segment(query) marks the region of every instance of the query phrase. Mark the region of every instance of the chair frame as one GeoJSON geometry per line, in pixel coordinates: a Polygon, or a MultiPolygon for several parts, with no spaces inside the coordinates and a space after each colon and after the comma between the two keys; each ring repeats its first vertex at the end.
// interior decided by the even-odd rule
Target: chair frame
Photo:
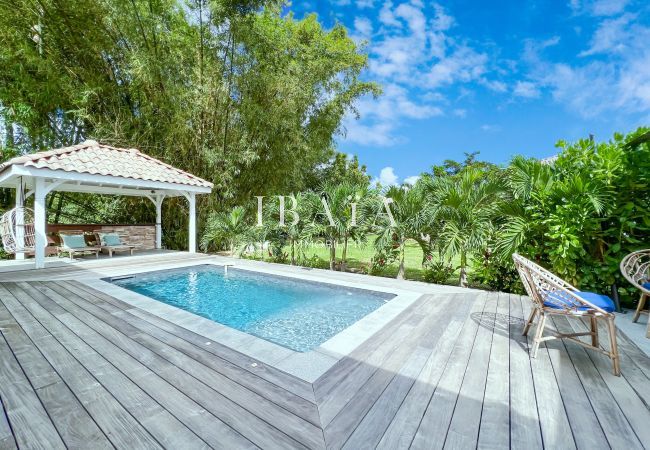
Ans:
{"type": "MultiPolygon", "coordinates": [[[[650,294],[650,289],[645,288],[642,284],[644,282],[650,282],[650,249],[642,249],[629,254],[620,262],[620,270],[623,276],[634,286],[642,292],[635,312],[632,321],[636,323],[641,314],[648,314],[648,311],[643,309],[650,294]]],[[[650,337],[650,320],[649,318],[648,333],[648,337],[650,337]]]]}
{"type": "Polygon", "coordinates": [[[616,376],[620,376],[620,358],[618,352],[615,321],[615,315],[600,308],[581,297],[579,290],[542,267],[518,254],[513,254],[513,258],[525,289],[532,301],[532,310],[523,330],[523,336],[527,335],[537,316],[539,316],[531,350],[531,356],[535,359],[540,344],[545,341],[556,339],[568,339],[586,348],[603,353],[611,359],[613,367],[613,372],[616,376]],[[589,319],[589,331],[577,333],[561,333],[555,330],[549,330],[554,334],[543,336],[547,322],[547,318],[552,315],[589,319]],[[598,330],[598,320],[606,322],[609,338],[609,351],[600,345],[598,330]],[[582,336],[591,336],[591,344],[578,338],[582,336]],[[552,302],[556,307],[546,306],[544,302],[552,302]]]}

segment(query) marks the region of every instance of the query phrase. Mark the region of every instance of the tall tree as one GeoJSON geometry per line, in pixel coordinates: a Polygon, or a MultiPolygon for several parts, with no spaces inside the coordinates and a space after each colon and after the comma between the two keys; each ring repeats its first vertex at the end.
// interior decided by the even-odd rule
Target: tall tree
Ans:
{"type": "MultiPolygon", "coordinates": [[[[1,115],[16,127],[15,145],[24,152],[71,144],[90,137],[117,145],[140,148],[147,153],[215,183],[214,195],[200,199],[200,222],[206,218],[209,211],[247,202],[252,196],[302,190],[309,170],[333,156],[334,137],[340,130],[342,118],[360,95],[379,92],[374,84],[361,81],[358,76],[368,61],[341,25],[325,31],[314,15],[299,20],[283,13],[280,1],[193,0],[186,5],[180,0],[68,0],[18,0],[0,14],[0,95],[1,115]]],[[[185,207],[181,200],[169,200],[164,207],[167,211],[185,207]]],[[[166,219],[172,215],[163,213],[164,227],[177,225],[166,219]]]]}

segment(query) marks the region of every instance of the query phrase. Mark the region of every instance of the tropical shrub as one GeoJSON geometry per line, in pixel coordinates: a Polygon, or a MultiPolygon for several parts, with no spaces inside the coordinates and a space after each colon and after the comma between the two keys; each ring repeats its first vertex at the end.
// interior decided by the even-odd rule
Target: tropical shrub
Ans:
{"type": "Polygon", "coordinates": [[[423,279],[427,282],[438,284],[446,284],[454,275],[456,271],[451,262],[440,259],[436,260],[431,257],[423,265],[424,270],[423,273],[423,279]]]}

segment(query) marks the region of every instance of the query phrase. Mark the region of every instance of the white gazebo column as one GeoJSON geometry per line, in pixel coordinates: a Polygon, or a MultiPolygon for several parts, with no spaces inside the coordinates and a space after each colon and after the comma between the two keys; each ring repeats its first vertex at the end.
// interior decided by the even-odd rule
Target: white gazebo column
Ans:
{"type": "Polygon", "coordinates": [[[155,197],[156,217],[156,226],[155,228],[156,232],[156,236],[155,249],[161,249],[162,247],[162,203],[164,199],[165,195],[159,195],[155,197]]]}
{"type": "Polygon", "coordinates": [[[188,251],[191,253],[196,253],[196,216],[195,193],[193,192],[188,193],[189,209],[189,240],[188,251]]]}
{"type": "Polygon", "coordinates": [[[34,201],[34,218],[35,240],[35,266],[37,269],[44,268],[45,262],[45,248],[47,244],[46,235],[46,207],[45,198],[47,193],[44,179],[39,177],[35,178],[34,201]]]}
{"type": "MultiPolygon", "coordinates": [[[[17,249],[24,249],[25,240],[24,233],[25,229],[24,228],[24,185],[21,177],[16,188],[16,245],[17,249]]],[[[26,256],[23,251],[17,251],[15,255],[16,260],[24,260],[26,256]]]]}

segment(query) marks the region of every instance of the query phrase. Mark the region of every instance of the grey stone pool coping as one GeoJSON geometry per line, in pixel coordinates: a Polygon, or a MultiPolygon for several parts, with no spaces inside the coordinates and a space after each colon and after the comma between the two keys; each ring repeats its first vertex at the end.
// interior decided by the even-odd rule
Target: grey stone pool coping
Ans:
{"type": "Polygon", "coordinates": [[[227,258],[215,258],[208,260],[191,260],[144,267],[132,267],[127,271],[122,270],[82,278],[78,281],[137,308],[157,316],[206,338],[206,346],[210,342],[215,342],[233,349],[258,361],[281,370],[311,384],[337,363],[389,323],[425,293],[377,283],[368,283],[366,279],[353,280],[325,277],[318,271],[301,270],[295,267],[291,270],[273,265],[243,260],[238,265],[238,260],[227,258]],[[339,286],[395,294],[394,298],[317,347],[307,352],[297,352],[257,337],[218,323],[184,310],[134,292],[102,279],[107,276],[112,277],[150,272],[165,269],[174,269],[209,264],[221,267],[226,264],[237,269],[339,286]]]}

